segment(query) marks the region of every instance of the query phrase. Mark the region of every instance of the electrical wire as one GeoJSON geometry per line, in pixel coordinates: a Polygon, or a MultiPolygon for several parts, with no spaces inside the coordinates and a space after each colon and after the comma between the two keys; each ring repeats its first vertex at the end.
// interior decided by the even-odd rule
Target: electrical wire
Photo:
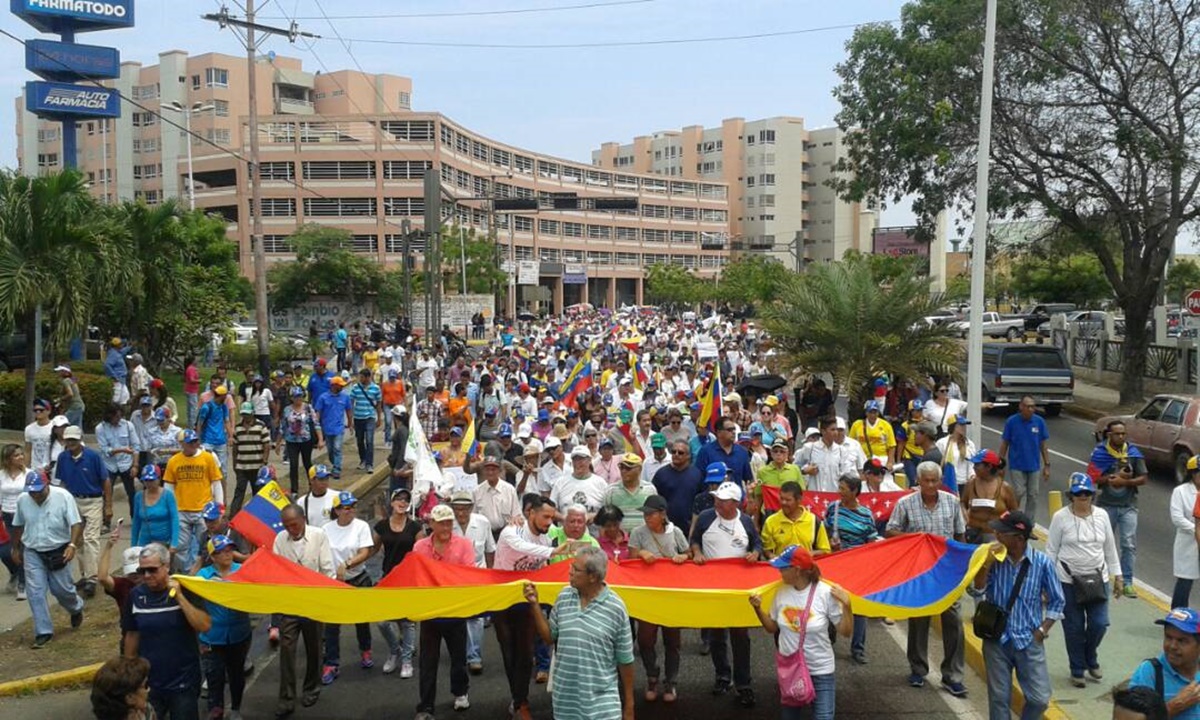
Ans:
{"type": "Polygon", "coordinates": [[[325,16],[264,16],[265,19],[311,20],[324,19],[352,20],[379,19],[451,18],[547,13],[651,3],[657,0],[615,0],[607,2],[593,2],[569,5],[532,8],[519,8],[477,11],[436,12],[432,13],[372,14],[325,16]]]}

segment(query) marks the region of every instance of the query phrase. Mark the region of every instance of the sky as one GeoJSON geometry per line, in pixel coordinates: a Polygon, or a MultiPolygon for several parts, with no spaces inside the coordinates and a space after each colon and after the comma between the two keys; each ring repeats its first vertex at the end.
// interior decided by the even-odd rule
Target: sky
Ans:
{"type": "MultiPolygon", "coordinates": [[[[585,162],[600,144],[695,124],[712,126],[729,117],[752,119],[784,115],[804,117],[809,128],[832,126],[838,109],[831,93],[838,80],[833,68],[845,57],[845,45],[856,24],[899,19],[902,0],[851,0],[830,5],[807,0],[346,0],[271,0],[259,4],[259,22],[286,27],[294,17],[302,29],[323,36],[311,47],[274,36],[259,51],[300,58],[308,71],[360,68],[369,73],[384,72],[413,78],[413,110],[437,111],[490,138],[524,148],[585,162]],[[804,30],[782,36],[700,43],[588,48],[587,44],[753,35],[804,30]],[[536,46],[531,48],[469,48],[375,43],[371,40],[536,46]],[[405,17],[350,19],[351,15],[409,15],[405,17]],[[593,6],[556,11],[546,9],[581,5],[593,6]]],[[[82,34],[77,41],[120,48],[122,60],[154,65],[161,51],[245,53],[235,34],[199,17],[219,10],[222,0],[137,0],[135,29],[82,34]]],[[[0,84],[13,98],[32,74],[24,70],[24,47],[0,35],[0,84]]],[[[0,165],[16,166],[15,112],[11,101],[0,105],[0,125],[11,129],[0,135],[0,165]]],[[[39,36],[36,30],[6,12],[0,26],[25,40],[39,36]]],[[[883,225],[907,224],[913,217],[905,206],[884,210],[883,225]]],[[[243,16],[242,0],[228,0],[230,14],[243,16]]]]}

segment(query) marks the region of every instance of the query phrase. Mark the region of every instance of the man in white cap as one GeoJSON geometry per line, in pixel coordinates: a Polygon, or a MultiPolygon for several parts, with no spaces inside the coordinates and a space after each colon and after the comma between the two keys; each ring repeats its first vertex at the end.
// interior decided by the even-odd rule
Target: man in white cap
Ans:
{"type": "Polygon", "coordinates": [[[26,473],[24,491],[18,498],[13,523],[12,553],[14,561],[24,565],[27,595],[34,624],[33,649],[41,648],[52,639],[54,630],[47,595],[52,594],[69,614],[72,628],[77,628],[82,624],[84,603],[71,581],[70,564],[82,542],[83,524],[75,502],[67,490],[51,486],[44,470],[32,470],[26,473]]]}
{"type": "MultiPolygon", "coordinates": [[[[847,473],[855,474],[862,465],[855,465],[854,455],[848,447],[838,442],[837,422],[834,418],[826,417],[820,420],[821,439],[801,446],[795,453],[793,461],[805,476],[806,489],[817,492],[837,492],[838,478],[847,473]]],[[[858,442],[850,441],[857,448],[858,442]]]]}
{"type": "Polygon", "coordinates": [[[513,519],[521,516],[521,504],[516,489],[510,484],[502,480],[502,471],[499,459],[493,455],[486,455],[480,465],[480,473],[482,480],[471,493],[474,506],[482,516],[487,519],[493,539],[497,536],[513,519]]]}
{"type": "Polygon", "coordinates": [[[550,497],[554,487],[562,478],[569,475],[571,470],[567,463],[565,450],[562,441],[552,435],[545,440],[543,447],[546,460],[540,467],[535,487],[526,487],[524,492],[538,492],[545,497],[550,497]]]}
{"type": "Polygon", "coordinates": [[[591,452],[584,446],[578,446],[571,451],[571,473],[563,475],[551,489],[550,498],[561,511],[556,515],[559,520],[563,519],[562,509],[572,504],[581,504],[587,508],[589,526],[593,522],[596,514],[603,505],[608,484],[593,472],[591,452]]]}
{"type": "Polygon", "coordinates": [[[845,419],[839,416],[836,419],[836,440],[841,445],[852,455],[852,461],[857,469],[864,466],[868,459],[859,442],[853,439],[847,438],[847,423],[845,419]]]}
{"type": "Polygon", "coordinates": [[[112,484],[109,471],[100,453],[84,446],[82,442],[82,429],[77,426],[69,426],[64,429],[63,438],[65,449],[56,460],[54,476],[60,486],[68,491],[74,497],[78,512],[84,523],[78,556],[81,573],[81,592],[86,597],[92,597],[95,593],[102,527],[108,525],[112,518],[112,484]]]}
{"type": "MultiPolygon", "coordinates": [[[[474,511],[474,499],[471,493],[457,492],[451,496],[450,506],[454,513],[455,520],[452,532],[471,541],[475,551],[475,566],[479,568],[489,568],[493,565],[496,547],[495,541],[490,522],[487,517],[474,511]]],[[[479,675],[483,672],[482,654],[482,644],[484,628],[484,617],[476,617],[467,619],[467,645],[466,654],[468,671],[473,675],[479,675]]]]}

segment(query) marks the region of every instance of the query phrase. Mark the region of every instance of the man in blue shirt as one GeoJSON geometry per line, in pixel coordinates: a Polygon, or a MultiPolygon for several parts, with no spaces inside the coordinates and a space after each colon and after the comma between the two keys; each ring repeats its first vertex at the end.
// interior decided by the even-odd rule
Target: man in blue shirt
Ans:
{"type": "Polygon", "coordinates": [[[307,383],[307,388],[309,395],[309,402],[315,406],[321,396],[329,391],[334,374],[328,370],[326,358],[317,358],[314,364],[314,371],[309,377],[307,383]]]}
{"type": "Polygon", "coordinates": [[[1036,519],[1039,499],[1042,492],[1042,484],[1049,478],[1050,468],[1048,445],[1049,433],[1044,419],[1036,414],[1036,404],[1033,397],[1026,395],[1021,398],[1019,412],[1009,417],[1005,422],[999,452],[1000,458],[1007,458],[1008,468],[1006,479],[1012,486],[1021,509],[1030,517],[1036,519]]]}
{"type": "Polygon", "coordinates": [[[700,490],[704,477],[703,471],[691,462],[691,456],[688,442],[684,440],[676,440],[669,445],[670,463],[657,471],[651,479],[656,492],[667,500],[667,518],[686,535],[691,527],[693,501],[700,490]]]}
{"type": "Polygon", "coordinates": [[[82,539],[82,522],[72,498],[66,490],[51,486],[44,470],[30,470],[25,477],[24,492],[19,496],[12,524],[12,560],[23,565],[25,572],[27,597],[33,618],[35,635],[32,647],[38,650],[53,638],[53,624],[46,592],[50,592],[70,615],[72,628],[78,628],[82,624],[84,601],[79,597],[71,580],[70,564],[82,539]]]}
{"type": "Polygon", "coordinates": [[[81,592],[87,598],[95,595],[102,528],[110,524],[112,517],[112,490],[111,479],[101,455],[96,451],[82,445],[82,430],[77,426],[67,426],[63,433],[65,449],[59,456],[55,468],[55,476],[61,486],[73,495],[78,512],[84,523],[81,547],[78,554],[82,583],[81,592]]]}
{"type": "Polygon", "coordinates": [[[227,400],[228,390],[225,384],[220,384],[214,389],[212,396],[199,408],[196,429],[200,436],[202,449],[213,452],[220,462],[223,477],[231,477],[230,466],[227,458],[228,442],[233,430],[233,420],[227,400]]]}
{"type": "Polygon", "coordinates": [[[713,462],[724,462],[730,472],[730,479],[744,489],[754,480],[747,449],[735,443],[737,428],[733,420],[721,415],[714,425],[716,432],[716,440],[702,446],[696,456],[695,465],[699,468],[706,468],[713,462]]]}
{"type": "Polygon", "coordinates": [[[978,600],[983,598],[1008,611],[1007,623],[1001,638],[983,641],[990,720],[1009,720],[1011,716],[1012,677],[1015,669],[1024,698],[1021,720],[1039,720],[1049,705],[1052,691],[1044,644],[1054,623],[1062,618],[1065,599],[1051,559],[1045,554],[1028,545],[1035,524],[1029,515],[1013,509],[990,523],[999,541],[992,545],[982,568],[976,576],[970,594],[978,600]],[[996,561],[1001,550],[1008,552],[1004,561],[996,561]]]}
{"type": "Polygon", "coordinates": [[[1156,659],[1143,661],[1135,670],[1129,682],[1130,688],[1143,687],[1154,689],[1166,702],[1169,716],[1175,720],[1200,720],[1200,654],[1200,614],[1190,608],[1175,608],[1163,619],[1154,622],[1163,626],[1163,650],[1156,659]]]}
{"type": "Polygon", "coordinates": [[[339,373],[345,370],[349,369],[346,358],[349,341],[349,337],[344,325],[344,323],[340,323],[338,329],[333,333],[332,342],[337,358],[337,370],[339,373]]]}
{"type": "Polygon", "coordinates": [[[352,404],[353,424],[360,461],[358,469],[369,473],[373,471],[374,446],[374,438],[376,427],[383,422],[382,407],[382,390],[372,379],[371,370],[365,367],[359,371],[359,381],[350,389],[349,394],[352,404]]]}
{"type": "Polygon", "coordinates": [[[113,382],[112,403],[123,406],[129,404],[130,396],[127,384],[128,370],[125,358],[130,349],[125,346],[121,338],[113,337],[105,357],[104,366],[105,375],[113,382]]]}
{"type": "Polygon", "coordinates": [[[341,479],[342,461],[343,434],[352,417],[351,412],[352,402],[349,394],[342,391],[347,382],[340,376],[334,376],[330,383],[330,390],[321,396],[314,406],[314,410],[321,428],[324,442],[328,449],[328,455],[334,479],[341,479]]]}

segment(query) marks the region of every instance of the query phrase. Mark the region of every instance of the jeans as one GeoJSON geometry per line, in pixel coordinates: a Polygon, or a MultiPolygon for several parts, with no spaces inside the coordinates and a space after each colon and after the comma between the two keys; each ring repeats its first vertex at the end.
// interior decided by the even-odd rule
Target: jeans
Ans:
{"type": "Polygon", "coordinates": [[[69,424],[81,427],[83,426],[83,417],[85,408],[80,407],[76,409],[67,409],[64,414],[67,418],[69,424]]]}
{"type": "Polygon", "coordinates": [[[431,620],[420,622],[419,679],[419,700],[416,711],[434,713],[441,644],[444,639],[448,651],[450,663],[450,688],[452,697],[467,696],[469,685],[466,656],[467,632],[465,620],[431,620]]]}
{"type": "Polygon", "coordinates": [[[1019,506],[1030,518],[1037,522],[1036,512],[1041,491],[1042,475],[1041,468],[1030,471],[1022,471],[1009,469],[1006,478],[1012,487],[1019,506]]]}
{"type": "Polygon", "coordinates": [[[534,639],[534,624],[528,604],[522,603],[493,614],[493,622],[502,657],[514,709],[528,705],[529,686],[533,671],[534,639]]]}
{"type": "Polygon", "coordinates": [[[1117,538],[1120,563],[1123,581],[1126,586],[1132,586],[1137,553],[1136,540],[1138,517],[1138,507],[1120,507],[1102,506],[1109,516],[1110,522],[1117,538]]]}
{"type": "Polygon", "coordinates": [[[402,662],[411,662],[416,650],[416,624],[406,620],[393,620],[379,623],[378,628],[389,648],[389,654],[399,656],[402,662]],[[401,629],[398,634],[396,627],[397,623],[401,629]]]}
{"type": "Polygon", "coordinates": [[[221,444],[201,444],[202,449],[212,452],[215,455],[219,462],[223,478],[228,478],[230,465],[228,458],[228,446],[226,442],[221,444]]]}
{"type": "Polygon", "coordinates": [[[396,406],[388,404],[384,404],[383,407],[384,412],[383,416],[384,420],[384,440],[385,444],[390,444],[392,439],[393,417],[392,409],[396,406]]]}
{"type": "Polygon", "coordinates": [[[159,720],[199,720],[199,686],[175,691],[160,691],[150,688],[148,700],[159,720]]]}
{"type": "Polygon", "coordinates": [[[133,503],[136,492],[134,480],[131,469],[114,473],[110,473],[111,480],[112,478],[114,491],[116,486],[117,481],[120,481],[125,491],[130,511],[130,518],[134,513],[134,507],[133,503]]]}
{"type": "MultiPolygon", "coordinates": [[[[324,664],[328,666],[340,666],[340,624],[326,623],[324,631],[324,664]]],[[[355,627],[359,652],[368,652],[373,648],[369,623],[357,623],[355,627]]],[[[367,573],[364,572],[354,578],[344,581],[349,585],[357,587],[372,587],[373,583],[367,573]]]]}
{"type": "Polygon", "coordinates": [[[751,646],[748,628],[717,629],[709,629],[710,654],[717,680],[729,681],[731,677],[735,687],[739,689],[751,687],[751,646]],[[732,646],[733,663],[731,669],[727,644],[732,646]]]}
{"type": "MultiPolygon", "coordinates": [[[[10,543],[5,546],[5,550],[0,551],[0,559],[9,571],[11,576],[15,578],[19,587],[23,588],[25,584],[25,574],[24,567],[16,563],[11,558],[11,553],[13,545],[10,543]]],[[[0,516],[2,516],[5,527],[11,531],[14,513],[2,512],[0,516]]]]}
{"type": "Polygon", "coordinates": [[[1044,647],[1040,642],[1032,641],[1024,650],[1016,650],[1011,641],[1002,645],[994,641],[984,640],[983,647],[988,694],[989,720],[1011,720],[1012,677],[1014,670],[1025,700],[1020,720],[1040,720],[1050,702],[1052,691],[1044,647]]]}
{"type": "Polygon", "coordinates": [[[344,437],[343,433],[339,433],[334,435],[326,435],[325,439],[331,471],[335,477],[340,477],[342,469],[343,452],[342,452],[344,437]]]}
{"type": "Polygon", "coordinates": [[[35,635],[52,635],[54,630],[47,594],[52,594],[69,614],[81,612],[84,606],[84,601],[75,590],[69,565],[57,571],[51,571],[39,552],[26,548],[21,552],[21,558],[24,564],[27,598],[34,623],[35,635]]]}
{"type": "Polygon", "coordinates": [[[865,654],[865,642],[867,630],[867,618],[864,616],[854,615],[853,630],[851,640],[851,650],[852,654],[865,654]]]}
{"type": "Polygon", "coordinates": [[[535,666],[537,672],[549,672],[551,661],[551,648],[543,642],[540,637],[535,634],[534,654],[535,666]]]}
{"type": "Polygon", "coordinates": [[[194,427],[197,416],[198,404],[198,393],[186,393],[186,427],[190,428],[194,427]]]}
{"type": "Polygon", "coordinates": [[[473,663],[482,663],[482,645],[484,630],[484,620],[481,616],[476,618],[471,618],[466,621],[467,625],[467,644],[466,657],[468,664],[473,663]]]}
{"type": "Polygon", "coordinates": [[[305,697],[319,695],[321,674],[320,669],[322,624],[313,620],[294,616],[285,615],[281,618],[279,655],[280,661],[280,681],[277,711],[293,711],[295,707],[296,687],[296,654],[301,636],[305,646],[305,671],[303,683],[303,693],[305,697]]]}
{"type": "Polygon", "coordinates": [[[1062,625],[1071,674],[1074,678],[1082,678],[1086,669],[1096,669],[1100,667],[1097,652],[1109,625],[1107,598],[1103,601],[1084,606],[1076,603],[1073,584],[1063,582],[1062,587],[1066,602],[1064,607],[1062,625]]]}
{"type": "Polygon", "coordinates": [[[245,663],[250,647],[250,638],[241,642],[229,645],[214,645],[209,647],[206,675],[208,683],[207,706],[210,713],[224,707],[224,692],[226,679],[228,679],[230,694],[230,709],[240,711],[246,683],[245,663]]]}
{"type": "Polygon", "coordinates": [[[658,679],[660,675],[657,653],[657,641],[660,628],[663,637],[665,669],[664,682],[673,685],[677,679],[680,663],[681,628],[664,627],[643,621],[638,621],[637,642],[647,679],[658,679]]]}
{"type": "MultiPolygon", "coordinates": [[[[942,681],[948,683],[961,683],[964,675],[964,652],[963,625],[961,617],[961,601],[957,601],[940,615],[944,656],[940,669],[942,681]]],[[[928,639],[932,617],[927,616],[908,619],[907,656],[912,674],[925,677],[929,671],[928,660],[928,639]]]]}
{"type": "Polygon", "coordinates": [[[831,673],[820,675],[812,675],[811,680],[816,695],[811,707],[811,713],[809,713],[808,708],[781,706],[781,720],[806,720],[810,717],[814,720],[834,720],[835,716],[836,684],[835,675],[831,673]]]}
{"type": "Polygon", "coordinates": [[[299,491],[299,479],[300,464],[302,460],[304,473],[306,478],[308,471],[312,466],[312,456],[313,442],[310,440],[305,442],[286,442],[286,449],[289,472],[290,490],[293,498],[298,497],[299,491]]]}
{"type": "Polygon", "coordinates": [[[200,539],[206,531],[204,520],[199,512],[187,512],[182,511],[178,512],[180,525],[178,554],[185,572],[189,572],[199,556],[199,545],[200,539]]]}
{"type": "Polygon", "coordinates": [[[376,428],[376,419],[372,417],[363,419],[354,418],[354,426],[356,442],[360,463],[370,469],[374,467],[374,436],[376,428]]]}

